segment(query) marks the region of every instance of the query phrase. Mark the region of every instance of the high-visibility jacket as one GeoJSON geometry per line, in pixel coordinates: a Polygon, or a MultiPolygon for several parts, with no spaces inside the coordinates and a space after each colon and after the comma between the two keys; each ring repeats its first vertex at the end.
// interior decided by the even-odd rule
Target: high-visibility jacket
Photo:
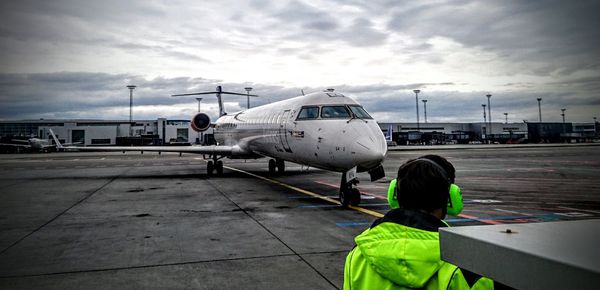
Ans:
{"type": "Polygon", "coordinates": [[[442,221],[428,214],[415,211],[396,209],[387,214],[368,229],[355,238],[356,246],[348,255],[346,259],[344,274],[344,289],[348,290],[359,289],[411,289],[416,288],[441,290],[446,289],[493,289],[493,281],[486,278],[478,279],[474,284],[470,286],[459,268],[440,259],[439,235],[437,228],[445,226],[442,221]]]}

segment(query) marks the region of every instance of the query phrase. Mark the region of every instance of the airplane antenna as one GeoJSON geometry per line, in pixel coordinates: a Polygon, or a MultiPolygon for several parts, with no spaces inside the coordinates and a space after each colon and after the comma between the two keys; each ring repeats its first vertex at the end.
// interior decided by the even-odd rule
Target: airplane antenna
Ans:
{"type": "Polygon", "coordinates": [[[302,88],[301,91],[301,92],[304,97],[305,95],[305,94],[302,88]]]}
{"type": "Polygon", "coordinates": [[[208,94],[215,94],[217,98],[219,107],[219,117],[226,115],[221,95],[224,94],[234,95],[258,97],[258,95],[229,92],[223,91],[221,86],[217,86],[215,91],[209,92],[190,93],[186,94],[179,94],[171,95],[172,97],[179,96],[203,95],[208,94]]]}

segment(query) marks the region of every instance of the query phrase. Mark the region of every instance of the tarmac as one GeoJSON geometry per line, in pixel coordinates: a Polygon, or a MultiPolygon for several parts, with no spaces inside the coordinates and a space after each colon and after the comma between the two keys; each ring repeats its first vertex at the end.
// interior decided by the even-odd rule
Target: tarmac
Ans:
{"type": "Polygon", "coordinates": [[[389,180],[395,177],[398,166],[408,160],[426,154],[439,154],[448,158],[457,169],[457,183],[462,189],[466,207],[460,216],[446,218],[452,226],[538,222],[600,218],[600,146],[533,146],[529,147],[479,145],[435,148],[427,150],[403,150],[401,145],[389,151],[384,164],[387,178],[371,183],[366,173],[358,173],[362,195],[361,207],[341,210],[337,202],[340,174],[287,163],[284,175],[268,176],[267,159],[249,160],[224,160],[226,167],[223,176],[208,177],[202,156],[189,154],[115,153],[67,153],[0,155],[0,289],[113,289],[117,288],[280,289],[341,289],[343,285],[343,268],[345,256],[354,246],[353,238],[389,209],[385,197],[389,180]]]}

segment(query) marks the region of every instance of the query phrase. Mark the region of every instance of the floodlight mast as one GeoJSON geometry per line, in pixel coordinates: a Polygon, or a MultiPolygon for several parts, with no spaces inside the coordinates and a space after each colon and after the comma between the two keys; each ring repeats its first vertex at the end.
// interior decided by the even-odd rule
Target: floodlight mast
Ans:
{"type": "Polygon", "coordinates": [[[133,125],[133,121],[132,104],[133,104],[132,100],[132,96],[133,90],[137,87],[134,85],[129,85],[125,86],[130,90],[130,107],[129,122],[130,126],[129,133],[129,137],[133,136],[132,135],[133,125]]]}
{"type": "Polygon", "coordinates": [[[416,109],[417,127],[417,131],[420,131],[419,116],[419,110],[418,95],[421,91],[417,89],[413,90],[414,94],[415,92],[416,100],[416,109]]]}
{"type": "MultiPolygon", "coordinates": [[[[486,105],[484,104],[482,104],[483,111],[484,125],[487,126],[486,110],[486,105]]],[[[484,134],[488,134],[486,133],[488,132],[484,133],[484,134]]],[[[482,130],[483,132],[483,129],[482,130]]]]}
{"type": "Polygon", "coordinates": [[[539,116],[539,120],[540,124],[542,122],[542,118],[541,105],[542,98],[537,98],[538,104],[539,116]]]}
{"type": "Polygon", "coordinates": [[[427,118],[427,106],[426,108],[427,101],[428,100],[424,99],[422,101],[424,105],[424,115],[425,123],[428,123],[427,118]]]}
{"type": "Polygon", "coordinates": [[[250,87],[245,87],[245,89],[247,93],[247,109],[250,109],[250,100],[249,102],[250,95],[250,91],[254,88],[250,87]]]}
{"type": "Polygon", "coordinates": [[[490,94],[486,94],[486,95],[488,102],[488,106],[487,104],[488,110],[488,111],[489,129],[488,127],[490,136],[492,133],[492,123],[491,106],[490,99],[492,95],[490,94]]]}

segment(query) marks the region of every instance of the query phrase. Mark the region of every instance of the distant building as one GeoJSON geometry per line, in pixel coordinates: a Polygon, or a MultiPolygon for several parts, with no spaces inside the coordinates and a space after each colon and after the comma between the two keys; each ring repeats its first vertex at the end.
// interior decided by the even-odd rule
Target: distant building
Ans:
{"type": "MultiPolygon", "coordinates": [[[[190,129],[190,120],[169,120],[161,118],[155,120],[135,120],[131,125],[129,121],[121,120],[37,120],[0,121],[0,137],[6,137],[23,136],[50,139],[49,129],[53,130],[61,142],[70,143],[78,143],[84,145],[103,145],[152,144],[156,145],[163,144],[200,143],[202,135],[190,129]]],[[[210,128],[206,133],[212,133],[210,128]]]]}
{"type": "MultiPolygon", "coordinates": [[[[169,120],[160,118],[155,120],[137,120],[132,124],[125,120],[79,120],[75,119],[67,120],[24,120],[0,121],[0,137],[7,139],[18,136],[34,137],[51,140],[49,130],[53,130],[61,141],[67,143],[78,143],[84,145],[153,145],[170,144],[174,145],[185,144],[214,144],[213,132],[212,128],[201,134],[190,129],[190,120],[169,120]]],[[[489,124],[481,122],[473,123],[421,123],[417,129],[417,123],[391,123],[378,123],[385,135],[389,127],[393,132],[391,142],[399,145],[416,144],[452,144],[483,143],[520,143],[527,142],[531,143],[548,142],[588,142],[598,139],[600,126],[593,123],[492,123],[489,129],[489,124]]]]}
{"type": "Polygon", "coordinates": [[[489,141],[505,143],[520,143],[528,140],[528,127],[526,123],[492,123],[492,128],[487,128],[488,124],[480,122],[478,123],[429,123],[419,124],[419,129],[418,131],[416,123],[379,123],[380,127],[385,134],[390,126],[393,132],[392,136],[392,140],[400,145],[421,143],[430,144],[466,144],[470,142],[485,142],[489,141]]]}

